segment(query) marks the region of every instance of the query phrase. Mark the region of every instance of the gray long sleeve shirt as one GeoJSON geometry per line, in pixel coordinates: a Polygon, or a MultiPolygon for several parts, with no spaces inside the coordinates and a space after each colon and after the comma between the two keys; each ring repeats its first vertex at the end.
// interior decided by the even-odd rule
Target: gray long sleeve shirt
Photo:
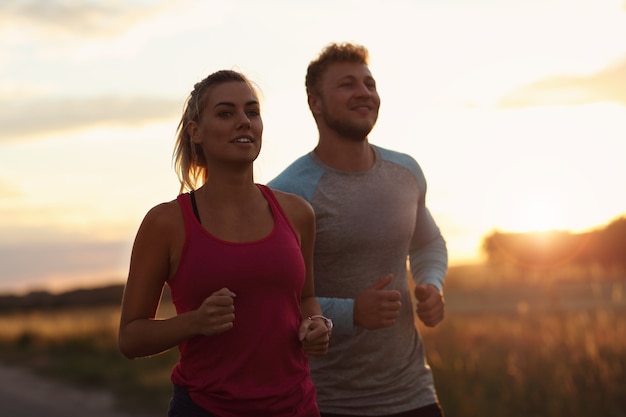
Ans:
{"type": "Polygon", "coordinates": [[[425,205],[426,181],[419,165],[408,155],[373,146],[375,153],[375,163],[368,171],[357,173],[342,172],[328,167],[312,152],[298,159],[267,185],[272,188],[300,195],[312,205],[316,214],[317,229],[314,256],[314,274],[316,293],[324,313],[332,319],[335,325],[327,356],[310,358],[311,375],[316,387],[320,411],[341,414],[377,415],[398,413],[434,403],[437,399],[431,372],[426,362],[422,340],[414,325],[414,313],[408,287],[406,261],[409,256],[412,275],[417,283],[432,284],[441,290],[447,270],[447,251],[444,239],[425,205]],[[371,331],[360,328],[353,323],[354,298],[375,282],[392,272],[395,278],[387,288],[401,291],[402,308],[395,326],[371,331]]]}

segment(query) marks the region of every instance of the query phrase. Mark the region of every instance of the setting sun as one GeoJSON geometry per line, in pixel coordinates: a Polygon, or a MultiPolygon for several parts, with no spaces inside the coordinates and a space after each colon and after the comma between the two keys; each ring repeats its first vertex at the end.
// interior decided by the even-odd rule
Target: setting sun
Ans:
{"type": "Polygon", "coordinates": [[[353,41],[369,47],[371,67],[383,103],[376,126],[368,139],[375,145],[409,154],[421,165],[428,182],[428,207],[446,238],[451,265],[482,261],[482,240],[493,230],[524,233],[558,230],[578,233],[600,227],[626,212],[626,166],[622,161],[626,146],[626,91],[623,74],[626,70],[626,44],[614,41],[626,38],[626,11],[623,0],[564,2],[486,2],[447,0],[430,4],[404,0],[354,9],[351,4],[324,0],[315,3],[287,2],[268,14],[267,4],[247,1],[217,9],[209,2],[127,2],[102,9],[97,2],[63,7],[54,2],[64,20],[46,19],[39,9],[15,1],[15,7],[0,8],[2,65],[0,69],[0,189],[0,290],[76,283],[92,284],[107,276],[122,281],[133,239],[142,216],[154,205],[175,198],[179,186],[170,162],[176,127],[186,97],[194,83],[212,71],[232,67],[245,73],[259,86],[263,96],[263,148],[255,166],[255,180],[267,184],[293,160],[314,148],[318,133],[306,102],[303,81],[308,63],[327,42],[353,41]],[[256,27],[253,39],[244,31],[232,31],[233,20],[243,27],[256,27]],[[387,31],[371,31],[372,26],[392,28],[387,31]]]}
{"type": "Polygon", "coordinates": [[[553,230],[562,227],[559,216],[560,210],[558,203],[548,196],[542,195],[537,195],[527,201],[522,210],[519,227],[517,231],[522,232],[531,232],[553,230]]]}

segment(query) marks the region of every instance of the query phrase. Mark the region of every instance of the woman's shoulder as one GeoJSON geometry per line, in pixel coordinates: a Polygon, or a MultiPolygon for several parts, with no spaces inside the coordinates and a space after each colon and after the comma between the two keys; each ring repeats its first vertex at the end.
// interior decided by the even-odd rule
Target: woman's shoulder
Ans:
{"type": "Polygon", "coordinates": [[[295,194],[290,193],[277,190],[272,190],[278,202],[285,214],[293,225],[300,225],[304,226],[315,221],[315,217],[314,210],[310,204],[303,198],[295,194]]]}
{"type": "Polygon", "coordinates": [[[295,194],[274,189],[272,191],[276,197],[277,200],[283,209],[284,210],[291,210],[302,211],[306,214],[307,213],[313,214],[313,209],[311,205],[303,198],[295,194]]]}
{"type": "Polygon", "coordinates": [[[149,210],[144,217],[143,225],[161,229],[166,229],[174,226],[178,226],[183,219],[181,207],[177,200],[171,200],[173,201],[164,202],[156,205],[149,210]]]}

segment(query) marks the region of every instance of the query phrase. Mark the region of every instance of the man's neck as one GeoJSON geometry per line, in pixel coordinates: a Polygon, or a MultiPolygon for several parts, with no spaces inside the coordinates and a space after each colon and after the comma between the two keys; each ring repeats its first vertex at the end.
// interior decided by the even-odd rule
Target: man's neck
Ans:
{"type": "Polygon", "coordinates": [[[375,162],[374,152],[367,139],[360,141],[345,140],[341,141],[334,140],[330,141],[320,140],[314,151],[319,158],[327,165],[334,169],[346,172],[363,172],[369,170],[375,162]]]}

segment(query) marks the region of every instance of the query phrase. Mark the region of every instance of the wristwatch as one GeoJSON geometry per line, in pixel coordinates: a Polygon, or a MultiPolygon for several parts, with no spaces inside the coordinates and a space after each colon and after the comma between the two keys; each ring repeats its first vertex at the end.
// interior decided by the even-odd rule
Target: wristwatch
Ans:
{"type": "Polygon", "coordinates": [[[313,316],[309,316],[308,319],[311,320],[318,318],[322,319],[324,321],[329,333],[329,336],[332,332],[333,327],[333,323],[332,320],[322,315],[311,315],[313,316]]]}

